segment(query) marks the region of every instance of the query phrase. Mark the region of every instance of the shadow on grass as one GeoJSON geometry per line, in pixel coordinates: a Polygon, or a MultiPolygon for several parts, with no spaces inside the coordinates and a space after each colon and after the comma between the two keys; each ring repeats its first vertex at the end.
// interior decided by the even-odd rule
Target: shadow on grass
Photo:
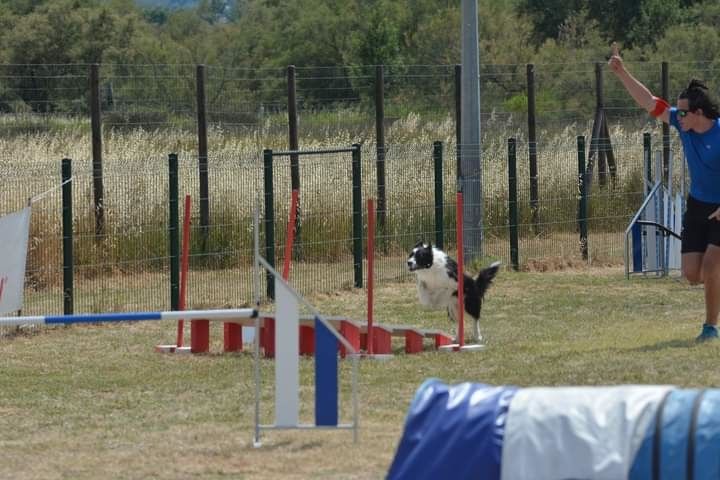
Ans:
{"type": "Polygon", "coordinates": [[[653,352],[667,349],[680,348],[686,349],[687,348],[691,348],[700,345],[693,339],[675,339],[671,340],[659,342],[652,345],[646,345],[630,349],[627,351],[636,352],[653,352]]]}
{"type": "Polygon", "coordinates": [[[262,442],[261,446],[256,448],[255,451],[266,450],[275,450],[284,448],[288,447],[292,445],[292,441],[288,440],[274,441],[267,440],[266,438],[262,438],[261,441],[262,442]]]}
{"type": "Polygon", "coordinates": [[[264,450],[268,450],[289,449],[293,451],[301,451],[310,450],[323,447],[324,446],[323,442],[317,441],[311,441],[298,444],[292,440],[285,440],[275,441],[263,439],[263,445],[258,449],[264,450]]]}

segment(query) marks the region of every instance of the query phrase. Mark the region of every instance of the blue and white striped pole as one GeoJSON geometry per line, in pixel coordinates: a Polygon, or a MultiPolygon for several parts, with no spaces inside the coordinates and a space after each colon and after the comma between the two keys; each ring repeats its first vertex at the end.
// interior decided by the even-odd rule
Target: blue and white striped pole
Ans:
{"type": "Polygon", "coordinates": [[[0,326],[42,325],[109,322],[142,321],[176,321],[182,319],[201,319],[229,321],[235,319],[244,319],[258,317],[257,309],[240,309],[192,310],[179,311],[139,312],[95,313],[68,315],[24,316],[16,317],[0,317],[0,326]]]}

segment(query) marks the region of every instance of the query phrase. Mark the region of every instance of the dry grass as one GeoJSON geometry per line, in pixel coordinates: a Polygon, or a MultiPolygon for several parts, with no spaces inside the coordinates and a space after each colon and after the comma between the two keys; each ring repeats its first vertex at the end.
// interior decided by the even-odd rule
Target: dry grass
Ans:
{"type": "MultiPolygon", "coordinates": [[[[429,376],[451,383],[466,381],[521,385],[675,384],[681,386],[720,386],[720,375],[716,367],[719,345],[695,345],[692,341],[702,321],[702,289],[690,287],[676,279],[624,278],[620,268],[585,268],[546,273],[502,271],[484,305],[483,330],[489,348],[482,352],[457,355],[430,352],[409,356],[401,353],[399,343],[396,358],[388,362],[360,362],[361,441],[354,446],[349,432],[266,432],[262,449],[252,449],[253,387],[252,360],[250,354],[190,356],[170,356],[153,353],[153,345],[174,339],[174,325],[150,322],[117,325],[64,327],[0,340],[0,385],[0,461],[3,477],[18,479],[71,479],[284,478],[382,478],[387,471],[402,430],[405,414],[416,389],[429,376]]],[[[376,321],[450,329],[443,313],[419,308],[412,282],[402,282],[380,286],[376,292],[376,321]]],[[[313,295],[310,299],[325,313],[364,318],[366,305],[361,289],[313,295]]],[[[312,359],[301,360],[302,420],[312,421],[312,359]]],[[[272,421],[272,360],[262,360],[262,422],[272,421]]],[[[348,363],[341,363],[341,420],[348,420],[348,363]]],[[[213,327],[213,350],[219,351],[221,338],[219,327],[213,327]]]]}
{"type": "MultiPolygon", "coordinates": [[[[73,158],[74,229],[76,234],[85,236],[76,250],[76,265],[115,264],[134,260],[140,251],[151,258],[166,250],[167,194],[167,155],[172,152],[180,154],[180,192],[193,195],[193,217],[199,217],[196,132],[179,129],[145,130],[106,129],[103,147],[107,236],[101,248],[95,248],[91,238],[94,231],[91,152],[90,136],[86,125],[70,123],[65,129],[0,138],[0,166],[6,174],[6,194],[0,200],[0,214],[18,209],[31,197],[49,191],[46,197],[34,204],[30,264],[39,283],[51,284],[59,281],[61,209],[59,183],[61,158],[73,158]]],[[[386,164],[390,241],[401,243],[407,233],[432,230],[433,181],[417,182],[418,177],[432,179],[432,142],[438,140],[445,142],[445,203],[453,205],[455,178],[455,134],[452,116],[429,121],[411,113],[389,126],[386,164]]],[[[263,148],[286,149],[287,137],[269,122],[252,132],[239,134],[217,125],[209,129],[211,208],[216,235],[211,242],[211,251],[249,248],[251,212],[262,186],[261,156],[263,148]]],[[[314,254],[313,261],[328,262],[341,254],[340,246],[349,236],[351,195],[349,154],[303,158],[303,192],[301,203],[308,251],[314,254]]],[[[577,203],[575,135],[589,134],[592,124],[571,124],[559,132],[541,132],[538,153],[541,221],[550,231],[571,229],[577,203]]],[[[502,228],[507,222],[507,137],[521,138],[517,151],[521,225],[529,224],[527,143],[522,140],[522,131],[512,124],[490,119],[483,132],[483,188],[486,201],[486,228],[502,228]]],[[[618,164],[617,198],[593,200],[597,206],[590,215],[608,219],[616,231],[636,205],[642,154],[642,133],[616,125],[610,128],[618,164]]],[[[299,140],[303,149],[362,144],[365,161],[363,169],[363,198],[377,195],[374,165],[375,145],[371,129],[353,131],[334,128],[326,132],[315,130],[299,140]]],[[[278,158],[275,169],[276,219],[287,218],[289,182],[287,159],[278,158]]],[[[450,225],[455,214],[447,208],[446,224],[450,225]]],[[[281,243],[284,234],[281,227],[275,237],[281,243]]],[[[550,250],[548,256],[562,256],[562,252],[550,250]]]]}

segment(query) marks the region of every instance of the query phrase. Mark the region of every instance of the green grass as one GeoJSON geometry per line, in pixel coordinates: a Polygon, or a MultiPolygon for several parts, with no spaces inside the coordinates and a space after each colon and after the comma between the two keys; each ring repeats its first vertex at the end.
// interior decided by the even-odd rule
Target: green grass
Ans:
{"type": "MultiPolygon", "coordinates": [[[[225,478],[383,478],[392,460],[408,406],[417,388],[429,376],[451,383],[467,381],[526,386],[549,385],[672,384],[680,386],[720,386],[717,362],[720,344],[694,345],[703,317],[703,290],[675,279],[637,278],[626,281],[620,268],[594,268],[542,273],[502,271],[485,302],[482,327],[488,348],[483,352],[455,354],[429,352],[407,356],[397,342],[396,358],[387,362],[360,362],[360,443],[353,444],[350,432],[265,431],[263,448],[252,449],[253,395],[253,363],[250,353],[195,356],[172,356],[153,353],[154,344],[173,342],[175,325],[150,322],[116,325],[59,327],[0,339],[0,463],[4,479],[182,478],[220,479],[225,478]]],[[[425,310],[416,303],[413,282],[385,284],[376,290],[376,321],[452,330],[442,312],[425,310]]],[[[325,314],[364,318],[367,301],[363,290],[314,295],[311,299],[325,314]]],[[[312,421],[312,359],[301,360],[302,421],[312,421]]],[[[273,361],[262,360],[262,422],[272,422],[273,361]]],[[[341,421],[349,421],[349,362],[341,363],[341,421]]],[[[215,353],[221,349],[221,327],[214,324],[211,336],[215,353]]]]}

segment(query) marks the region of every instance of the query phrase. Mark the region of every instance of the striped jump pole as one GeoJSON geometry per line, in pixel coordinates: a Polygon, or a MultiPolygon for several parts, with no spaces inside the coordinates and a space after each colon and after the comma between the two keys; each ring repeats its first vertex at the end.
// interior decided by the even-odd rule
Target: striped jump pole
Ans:
{"type": "Polygon", "coordinates": [[[0,326],[43,325],[64,325],[82,323],[125,322],[150,321],[176,321],[189,318],[200,318],[210,320],[230,321],[236,319],[256,318],[258,314],[256,309],[247,308],[243,309],[190,310],[181,311],[139,312],[93,313],[66,315],[25,316],[15,317],[0,317],[0,326]]]}

